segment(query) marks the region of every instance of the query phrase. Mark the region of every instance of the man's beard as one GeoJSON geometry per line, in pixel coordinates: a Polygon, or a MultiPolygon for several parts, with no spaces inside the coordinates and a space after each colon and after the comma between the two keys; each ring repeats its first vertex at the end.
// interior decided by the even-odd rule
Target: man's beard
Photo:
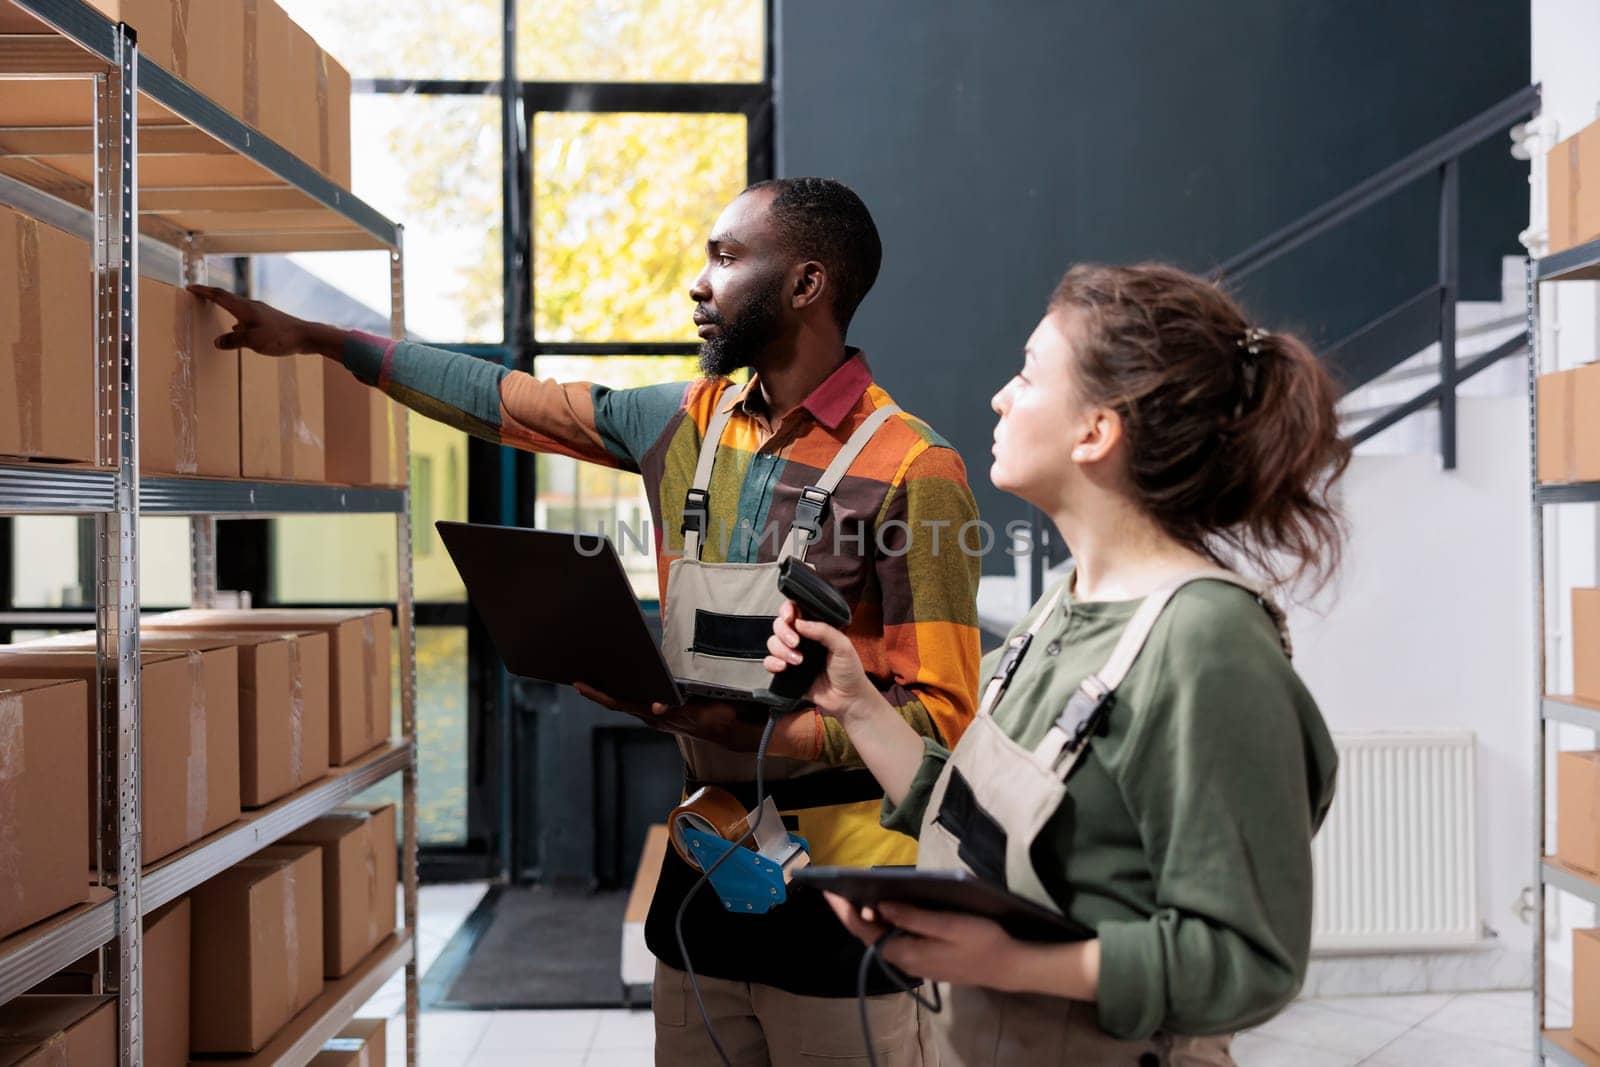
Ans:
{"type": "Polygon", "coordinates": [[[715,336],[702,341],[699,354],[701,372],[708,377],[726,376],[751,365],[758,354],[781,334],[780,292],[782,285],[782,274],[775,274],[731,320],[715,319],[719,329],[715,336]]]}

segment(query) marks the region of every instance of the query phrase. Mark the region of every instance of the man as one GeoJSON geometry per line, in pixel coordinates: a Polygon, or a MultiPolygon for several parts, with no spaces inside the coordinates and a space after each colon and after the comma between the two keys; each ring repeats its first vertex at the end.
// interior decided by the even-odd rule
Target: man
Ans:
{"type": "MultiPolygon", "coordinates": [[[[240,320],[217,344],[270,354],[321,353],[416,410],[500,444],[562,454],[643,474],[653,514],[665,616],[668,564],[683,548],[684,508],[708,425],[724,413],[698,557],[706,563],[765,563],[776,559],[802,494],[875,410],[893,402],[873,381],[861,351],[845,346],[847,325],[878,274],[882,245],[862,200],[836,180],[801,178],[758,183],[737,197],[719,216],[706,247],[707,264],[691,288],[705,378],[626,390],[538,379],[469,357],[301,321],[216,289],[196,288],[240,320]],[[742,386],[726,376],[748,366],[755,374],[742,386]]],[[[977,515],[960,457],[923,423],[901,412],[878,427],[833,492],[807,560],[850,601],[853,615],[848,631],[872,676],[917,732],[953,746],[974,713],[979,655],[975,607],[979,560],[959,548],[959,531],[977,515]]],[[[836,1066],[865,1062],[854,997],[861,950],[816,894],[799,892],[764,916],[728,914],[712,891],[702,888],[687,909],[683,936],[713,1027],[734,1063],[783,1065],[822,1056],[836,1066]]],[[[881,792],[836,723],[808,710],[779,720],[764,776],[775,801],[818,864],[876,865],[914,863],[915,843],[878,825],[881,792]]],[[[700,1067],[717,1059],[684,972],[673,919],[698,874],[669,849],[647,922],[647,942],[659,961],[654,988],[657,1064],[700,1067]]],[[[585,688],[585,695],[679,736],[689,788],[716,783],[753,808],[754,756],[763,722],[732,704],[698,699],[676,709],[628,707],[585,688]]],[[[921,1065],[920,1019],[913,1000],[875,974],[868,1003],[880,1064],[921,1065]]]]}

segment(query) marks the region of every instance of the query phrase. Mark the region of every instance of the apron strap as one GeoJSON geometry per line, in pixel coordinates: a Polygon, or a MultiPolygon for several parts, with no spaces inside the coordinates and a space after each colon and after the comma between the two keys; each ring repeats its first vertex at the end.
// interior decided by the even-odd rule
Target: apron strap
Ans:
{"type": "Polygon", "coordinates": [[[1058,777],[1064,777],[1075,765],[1111,704],[1111,698],[1128,674],[1163,612],[1175,594],[1190,583],[1203,580],[1221,581],[1246,590],[1268,611],[1278,629],[1286,654],[1289,650],[1282,612],[1266,599],[1257,585],[1234,573],[1220,568],[1201,568],[1178,575],[1164,583],[1145,598],[1124,630],[1106,664],[1098,671],[1089,675],[1073,694],[1064,710],[1034,750],[1035,761],[1051,768],[1058,777]]]}
{"type": "Polygon", "coordinates": [[[1027,653],[1033,640],[1052,617],[1064,595],[1069,579],[1061,583],[1045,603],[1043,610],[1036,615],[1027,631],[1009,640],[994,672],[987,683],[976,714],[981,717],[991,714],[1007,689],[1021,661],[1027,653]]]}
{"type": "Polygon", "coordinates": [[[721,396],[703,438],[691,487],[687,492],[684,504],[681,531],[684,537],[683,550],[684,558],[699,559],[701,542],[709,528],[709,506],[708,489],[716,456],[724,430],[731,419],[733,404],[726,399],[734,386],[730,385],[721,396]]]}
{"type": "Polygon", "coordinates": [[[901,410],[898,406],[890,404],[878,408],[862,422],[829,464],[816,484],[804,486],[796,506],[795,518],[778,557],[780,562],[793,556],[803,563],[811,541],[820,536],[822,522],[831,496],[850,467],[859,456],[878,429],[901,410]]]}

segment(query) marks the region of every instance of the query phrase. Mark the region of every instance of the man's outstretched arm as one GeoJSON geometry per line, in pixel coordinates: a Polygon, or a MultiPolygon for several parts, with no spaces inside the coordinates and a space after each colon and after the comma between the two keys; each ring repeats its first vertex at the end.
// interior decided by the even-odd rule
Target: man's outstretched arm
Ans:
{"type": "Polygon", "coordinates": [[[566,455],[607,466],[635,471],[649,436],[611,426],[613,420],[633,431],[640,419],[623,417],[676,411],[686,383],[640,390],[615,391],[588,383],[542,380],[475,357],[411,342],[402,342],[298,318],[267,305],[212,286],[190,286],[191,293],[218,305],[238,320],[232,329],[214,340],[218,349],[248,349],[271,357],[314,353],[342,364],[358,378],[419,413],[489,441],[531,451],[566,455]],[[597,418],[597,405],[618,417],[597,418]]]}

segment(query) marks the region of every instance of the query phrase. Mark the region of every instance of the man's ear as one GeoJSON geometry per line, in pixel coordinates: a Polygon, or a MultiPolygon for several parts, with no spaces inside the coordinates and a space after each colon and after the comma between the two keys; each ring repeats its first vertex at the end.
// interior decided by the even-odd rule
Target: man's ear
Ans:
{"type": "Polygon", "coordinates": [[[827,291],[828,281],[825,265],[818,261],[805,261],[796,268],[791,293],[792,306],[797,310],[814,304],[821,300],[827,291]]]}

